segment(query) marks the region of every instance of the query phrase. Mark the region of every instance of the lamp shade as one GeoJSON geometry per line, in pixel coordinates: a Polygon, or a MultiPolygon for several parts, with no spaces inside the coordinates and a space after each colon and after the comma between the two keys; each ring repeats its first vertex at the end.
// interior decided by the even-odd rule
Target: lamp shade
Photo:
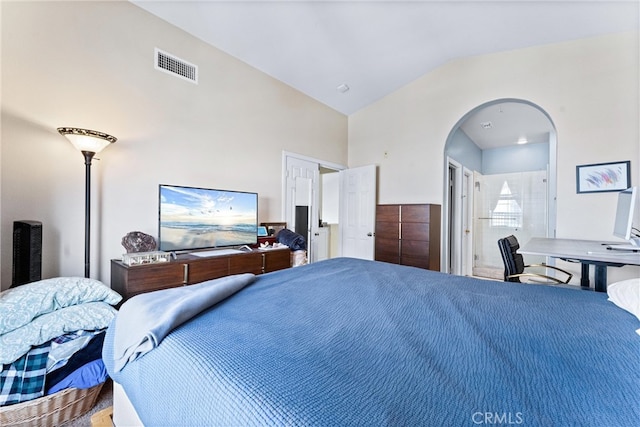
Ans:
{"type": "Polygon", "coordinates": [[[60,134],[65,136],[74,146],[77,149],[82,152],[87,152],[98,153],[110,144],[116,142],[117,138],[101,132],[85,129],[66,127],[61,127],[57,129],[60,134]]]}

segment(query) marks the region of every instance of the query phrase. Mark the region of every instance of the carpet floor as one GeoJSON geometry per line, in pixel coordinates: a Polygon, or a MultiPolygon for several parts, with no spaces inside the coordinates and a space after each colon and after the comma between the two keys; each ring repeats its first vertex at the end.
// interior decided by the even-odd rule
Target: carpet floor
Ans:
{"type": "Polygon", "coordinates": [[[111,379],[107,379],[98,396],[94,407],[87,413],[62,425],[65,427],[91,427],[91,416],[100,411],[113,405],[113,384],[111,379]]]}

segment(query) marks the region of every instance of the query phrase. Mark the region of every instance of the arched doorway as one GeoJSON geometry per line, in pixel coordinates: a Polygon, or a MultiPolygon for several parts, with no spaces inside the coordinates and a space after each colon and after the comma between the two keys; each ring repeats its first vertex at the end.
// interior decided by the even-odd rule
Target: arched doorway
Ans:
{"type": "Polygon", "coordinates": [[[478,106],[463,116],[452,129],[447,139],[444,152],[445,166],[443,209],[443,252],[442,271],[462,275],[476,275],[501,279],[502,264],[496,242],[498,238],[513,234],[524,242],[532,237],[554,236],[556,220],[556,151],[557,141],[555,127],[549,115],[540,107],[530,101],[509,98],[491,101],[478,106]]]}

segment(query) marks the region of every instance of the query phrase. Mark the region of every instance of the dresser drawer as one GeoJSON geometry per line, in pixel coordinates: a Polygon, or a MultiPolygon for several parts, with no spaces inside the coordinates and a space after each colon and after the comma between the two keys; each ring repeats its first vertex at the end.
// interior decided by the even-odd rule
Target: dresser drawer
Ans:
{"type": "Polygon", "coordinates": [[[422,257],[407,256],[403,256],[401,261],[400,264],[403,265],[416,267],[425,269],[429,269],[430,265],[429,264],[429,260],[422,257]]]}
{"type": "Polygon", "coordinates": [[[400,226],[398,223],[386,222],[377,222],[375,228],[375,232],[376,238],[391,239],[398,240],[400,237],[400,226]]]}
{"type": "Polygon", "coordinates": [[[430,231],[428,223],[404,223],[404,221],[401,225],[401,240],[416,240],[429,241],[430,237],[430,231]]]}
{"type": "Polygon", "coordinates": [[[188,266],[188,283],[191,284],[197,283],[222,277],[228,275],[229,267],[229,257],[212,257],[190,262],[188,266]]]}
{"type": "Polygon", "coordinates": [[[413,222],[426,223],[430,223],[430,210],[427,205],[402,205],[401,210],[401,219],[402,223],[413,222]]]}
{"type": "Polygon", "coordinates": [[[407,256],[422,257],[429,258],[429,242],[425,241],[415,240],[401,240],[401,254],[403,258],[407,256]]]}
{"type": "Polygon", "coordinates": [[[400,210],[399,205],[376,205],[376,221],[398,223],[400,219],[400,210]]]}
{"type": "Polygon", "coordinates": [[[263,254],[264,258],[263,262],[264,262],[263,268],[265,273],[266,273],[283,269],[290,268],[292,263],[291,256],[292,252],[287,248],[285,249],[273,250],[265,251],[263,254]]]}
{"type": "Polygon", "coordinates": [[[258,274],[262,273],[262,253],[256,253],[245,254],[238,256],[234,255],[229,258],[229,274],[231,275],[245,273],[249,273],[258,274]]]}
{"type": "Polygon", "coordinates": [[[172,287],[180,286],[184,285],[185,272],[185,264],[168,262],[153,265],[135,266],[119,271],[125,275],[124,279],[126,283],[126,291],[123,289],[113,289],[123,295],[126,294],[129,296],[141,293],[172,287]]]}
{"type": "Polygon", "coordinates": [[[376,235],[375,251],[375,260],[386,262],[394,263],[398,263],[400,258],[400,243],[398,239],[388,239],[382,238],[376,235]]]}

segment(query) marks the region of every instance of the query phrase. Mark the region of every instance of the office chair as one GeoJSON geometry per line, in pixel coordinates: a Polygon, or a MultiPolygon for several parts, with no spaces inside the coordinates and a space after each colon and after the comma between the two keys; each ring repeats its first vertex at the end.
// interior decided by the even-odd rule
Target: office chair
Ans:
{"type": "Polygon", "coordinates": [[[556,267],[543,264],[537,264],[525,265],[522,255],[516,252],[520,246],[516,237],[512,235],[498,240],[498,244],[502,257],[505,269],[504,272],[504,281],[522,283],[520,278],[529,278],[529,282],[548,284],[567,284],[571,279],[573,275],[566,271],[556,267]],[[548,269],[561,273],[567,276],[565,280],[560,279],[546,274],[548,269]],[[532,272],[524,272],[529,268],[545,268],[545,274],[532,272]]]}

